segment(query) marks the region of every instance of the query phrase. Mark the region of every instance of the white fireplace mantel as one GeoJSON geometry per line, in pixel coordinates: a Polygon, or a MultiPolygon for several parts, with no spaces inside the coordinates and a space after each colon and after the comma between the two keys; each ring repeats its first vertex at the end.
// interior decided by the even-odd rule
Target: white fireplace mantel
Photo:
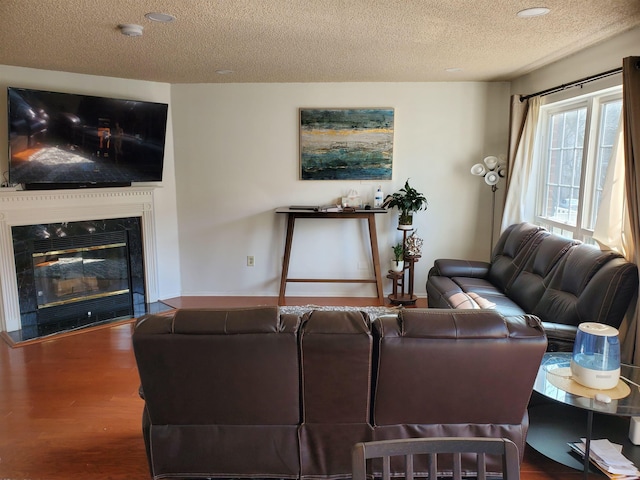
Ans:
{"type": "Polygon", "coordinates": [[[154,220],[154,203],[153,192],[156,187],[140,186],[131,187],[68,190],[18,191],[10,189],[0,189],[0,290],[2,297],[0,304],[2,308],[0,320],[0,331],[12,332],[21,329],[19,301],[11,227],[18,226],[133,217],[141,217],[141,222],[143,241],[146,295],[147,303],[156,302],[158,298],[156,239],[154,220]]]}

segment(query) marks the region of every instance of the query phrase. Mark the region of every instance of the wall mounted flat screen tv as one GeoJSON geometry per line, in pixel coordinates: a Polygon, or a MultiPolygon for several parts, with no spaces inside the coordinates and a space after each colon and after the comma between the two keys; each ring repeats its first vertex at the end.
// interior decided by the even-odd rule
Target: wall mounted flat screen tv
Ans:
{"type": "Polygon", "coordinates": [[[112,186],[124,186],[136,182],[154,182],[162,180],[168,104],[111,98],[8,87],[9,167],[9,185],[23,184],[26,189],[43,189],[112,186]]]}

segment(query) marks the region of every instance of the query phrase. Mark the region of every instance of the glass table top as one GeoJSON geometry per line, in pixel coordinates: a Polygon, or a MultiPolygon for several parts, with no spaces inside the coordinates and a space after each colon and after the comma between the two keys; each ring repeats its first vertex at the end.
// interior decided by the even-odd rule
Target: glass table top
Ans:
{"type": "MultiPolygon", "coordinates": [[[[610,403],[605,403],[594,398],[585,397],[570,393],[552,384],[549,378],[556,372],[562,372],[563,377],[570,366],[572,353],[549,352],[544,354],[534,386],[535,391],[550,399],[587,410],[621,416],[635,416],[640,415],[640,388],[626,380],[621,379],[631,390],[629,395],[618,399],[612,399],[610,403]]],[[[640,385],[640,367],[622,364],[621,369],[621,376],[640,385]]],[[[591,389],[590,391],[595,393],[600,391],[591,389]]],[[[606,390],[601,392],[606,394],[606,390]]]]}

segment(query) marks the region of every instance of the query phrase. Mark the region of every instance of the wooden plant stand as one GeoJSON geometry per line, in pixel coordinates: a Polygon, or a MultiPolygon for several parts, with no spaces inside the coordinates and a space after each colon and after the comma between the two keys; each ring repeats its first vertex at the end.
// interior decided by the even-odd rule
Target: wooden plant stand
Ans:
{"type": "MultiPolygon", "coordinates": [[[[417,297],[414,293],[414,271],[415,265],[421,256],[419,255],[404,255],[404,268],[402,272],[389,271],[386,277],[392,280],[393,284],[392,291],[388,298],[392,304],[401,305],[416,305],[417,297]]],[[[403,246],[406,245],[407,233],[411,231],[403,229],[403,246]]]]}

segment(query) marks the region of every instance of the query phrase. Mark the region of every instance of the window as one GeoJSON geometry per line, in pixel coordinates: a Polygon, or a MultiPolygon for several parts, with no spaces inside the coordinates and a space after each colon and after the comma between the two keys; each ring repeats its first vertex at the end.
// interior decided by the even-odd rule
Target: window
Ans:
{"type": "Polygon", "coordinates": [[[535,210],[536,222],[552,232],[593,244],[592,237],[607,170],[619,124],[622,107],[622,90],[620,86],[592,94],[541,106],[538,145],[535,158],[537,184],[535,210]]]}

